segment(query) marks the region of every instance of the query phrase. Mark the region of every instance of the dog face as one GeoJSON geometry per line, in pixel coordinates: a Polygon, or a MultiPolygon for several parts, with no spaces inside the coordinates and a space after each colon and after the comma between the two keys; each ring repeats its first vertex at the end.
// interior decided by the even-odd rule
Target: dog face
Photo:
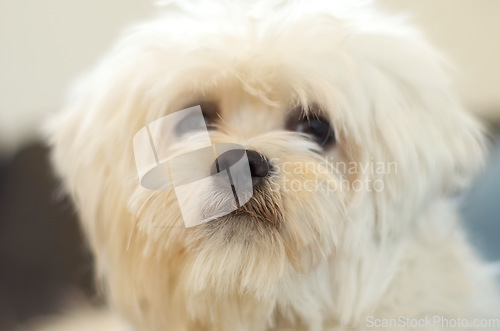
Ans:
{"type": "MultiPolygon", "coordinates": [[[[54,163],[78,209],[112,301],[135,322],[151,319],[160,325],[165,311],[186,305],[194,318],[213,316],[215,310],[233,308],[213,303],[223,297],[252,297],[244,302],[266,300],[259,304],[264,324],[278,303],[286,307],[311,295],[346,321],[376,301],[383,289],[377,287],[395,271],[388,266],[418,217],[433,202],[456,192],[474,172],[481,160],[480,131],[476,123],[454,102],[440,56],[411,27],[374,10],[371,5],[309,3],[236,6],[223,3],[191,8],[188,3],[166,6],[164,16],[131,29],[100,64],[77,87],[68,109],[53,122],[54,163]],[[255,188],[251,200],[235,212],[194,228],[185,229],[175,193],[142,188],[137,178],[132,145],[134,134],[148,123],[173,112],[194,105],[201,105],[213,143],[236,143],[265,157],[270,170],[255,188]],[[348,299],[371,288],[376,290],[369,300],[348,299]],[[289,287],[300,288],[291,295],[289,287]]],[[[185,143],[187,149],[196,146],[195,138],[185,143]]]]}

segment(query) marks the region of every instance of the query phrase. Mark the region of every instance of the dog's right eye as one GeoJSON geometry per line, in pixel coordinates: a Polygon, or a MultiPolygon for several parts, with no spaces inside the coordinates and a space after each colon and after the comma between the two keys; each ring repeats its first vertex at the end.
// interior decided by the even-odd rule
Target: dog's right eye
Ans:
{"type": "Polygon", "coordinates": [[[200,131],[205,129],[206,125],[201,119],[198,114],[193,114],[193,113],[186,116],[179,121],[175,126],[175,132],[177,136],[182,136],[185,134],[192,132],[200,131]]]}
{"type": "Polygon", "coordinates": [[[198,102],[184,108],[188,108],[194,106],[199,105],[202,111],[204,122],[200,121],[198,116],[191,114],[182,119],[176,124],[175,128],[176,134],[180,136],[187,133],[199,131],[205,129],[205,128],[210,130],[216,122],[219,117],[218,108],[217,104],[214,102],[198,102]]]}
{"type": "Polygon", "coordinates": [[[210,129],[217,121],[219,119],[220,113],[218,105],[216,102],[208,101],[203,101],[205,102],[200,102],[199,104],[202,110],[203,116],[208,129],[210,129]]]}

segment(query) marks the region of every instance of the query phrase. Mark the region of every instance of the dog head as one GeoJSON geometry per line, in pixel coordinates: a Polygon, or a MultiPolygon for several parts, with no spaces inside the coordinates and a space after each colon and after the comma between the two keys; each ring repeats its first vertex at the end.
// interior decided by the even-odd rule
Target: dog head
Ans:
{"type": "MultiPolygon", "coordinates": [[[[410,231],[419,215],[434,202],[452,195],[465,184],[481,162],[480,129],[453,98],[441,56],[425,42],[419,33],[401,20],[384,15],[365,2],[278,2],[235,5],[225,2],[197,6],[188,1],[168,5],[160,18],[132,27],[89,75],[77,85],[67,109],[54,120],[52,137],[54,163],[76,205],[95,255],[100,275],[105,279],[111,300],[137,320],[156,310],[167,310],[182,302],[199,312],[216,308],[203,308],[192,298],[244,295],[267,301],[264,305],[271,309],[292,284],[300,284],[300,277],[319,271],[327,276],[317,276],[317,285],[309,285],[307,292],[321,295],[322,290],[344,298],[342,307],[331,308],[349,316],[364,301],[346,298],[371,283],[376,288],[391,270],[364,266],[379,256],[391,261],[387,247],[395,248],[410,231]],[[200,105],[208,125],[210,139],[215,143],[235,143],[260,156],[254,161],[267,167],[249,202],[229,214],[191,228],[185,228],[176,195],[170,191],[149,190],[139,185],[131,140],[143,126],[173,112],[194,105],[200,105]]],[[[185,148],[196,148],[196,134],[183,143],[185,148]]]]}

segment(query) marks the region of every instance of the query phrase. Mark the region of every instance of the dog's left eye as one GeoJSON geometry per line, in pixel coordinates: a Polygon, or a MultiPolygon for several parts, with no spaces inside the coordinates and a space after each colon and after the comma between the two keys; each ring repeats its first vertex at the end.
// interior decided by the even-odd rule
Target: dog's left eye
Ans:
{"type": "Polygon", "coordinates": [[[330,147],[335,144],[335,136],[334,131],[329,122],[326,118],[320,115],[312,115],[309,117],[307,117],[295,114],[295,115],[288,118],[286,125],[286,129],[292,131],[304,133],[310,135],[314,141],[324,148],[330,147]]]}

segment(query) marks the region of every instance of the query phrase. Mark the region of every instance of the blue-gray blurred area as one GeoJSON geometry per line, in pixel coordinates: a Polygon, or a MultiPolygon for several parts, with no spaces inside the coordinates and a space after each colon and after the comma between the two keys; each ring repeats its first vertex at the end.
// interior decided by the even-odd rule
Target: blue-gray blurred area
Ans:
{"type": "Polygon", "coordinates": [[[487,162],[487,166],[475,181],[463,198],[461,205],[461,211],[464,222],[469,231],[469,237],[473,244],[477,247],[484,258],[490,261],[500,261],[500,129],[497,129],[492,138],[492,143],[487,162]]]}

